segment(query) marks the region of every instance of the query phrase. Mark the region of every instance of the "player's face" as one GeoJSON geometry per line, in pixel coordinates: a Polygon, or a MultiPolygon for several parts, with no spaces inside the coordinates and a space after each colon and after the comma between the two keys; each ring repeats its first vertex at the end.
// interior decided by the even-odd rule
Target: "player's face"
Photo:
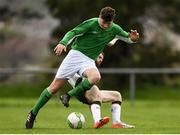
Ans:
{"type": "Polygon", "coordinates": [[[99,66],[102,62],[104,58],[104,55],[101,53],[96,60],[96,65],[99,66]]]}
{"type": "Polygon", "coordinates": [[[100,17],[99,22],[101,27],[105,29],[108,29],[113,22],[114,21],[106,22],[101,18],[100,17]]]}

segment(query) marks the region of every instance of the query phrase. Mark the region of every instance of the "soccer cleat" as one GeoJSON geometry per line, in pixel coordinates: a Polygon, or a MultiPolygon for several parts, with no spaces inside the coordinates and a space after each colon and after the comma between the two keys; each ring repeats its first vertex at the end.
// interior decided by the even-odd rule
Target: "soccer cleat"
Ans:
{"type": "Polygon", "coordinates": [[[113,123],[112,128],[135,128],[135,126],[134,125],[130,125],[125,123],[116,123],[118,124],[114,124],[113,123]]]}
{"type": "Polygon", "coordinates": [[[65,107],[69,107],[69,103],[70,97],[68,94],[63,94],[65,95],[62,95],[59,97],[62,103],[65,107]]]}
{"type": "Polygon", "coordinates": [[[28,129],[32,129],[33,127],[36,116],[36,114],[35,116],[32,112],[32,109],[29,113],[25,124],[27,130],[28,129]]]}
{"type": "Polygon", "coordinates": [[[98,129],[96,128],[100,128],[106,124],[110,121],[110,118],[109,117],[105,117],[103,118],[97,122],[93,125],[93,128],[98,129]]]}

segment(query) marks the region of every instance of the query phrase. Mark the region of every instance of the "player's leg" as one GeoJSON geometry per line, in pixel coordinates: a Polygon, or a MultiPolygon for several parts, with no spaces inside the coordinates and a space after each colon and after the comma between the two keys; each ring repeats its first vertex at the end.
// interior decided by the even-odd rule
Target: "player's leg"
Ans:
{"type": "Polygon", "coordinates": [[[102,102],[114,102],[118,101],[122,102],[122,97],[120,93],[121,92],[116,91],[106,90],[100,90],[100,94],[99,94],[101,98],[102,102]]]}
{"type": "Polygon", "coordinates": [[[99,93],[100,94],[99,88],[97,86],[93,85],[93,86],[90,90],[86,91],[85,96],[87,100],[91,105],[90,104],[90,108],[94,121],[93,129],[94,128],[100,128],[104,125],[108,123],[110,119],[109,117],[103,117],[102,119],[101,114],[101,101],[99,93]]]}
{"type": "Polygon", "coordinates": [[[93,84],[92,85],[88,79],[86,79],[84,80],[71,90],[67,93],[61,96],[60,97],[61,102],[63,103],[65,107],[69,107],[69,101],[72,96],[76,96],[78,93],[82,93],[86,90],[92,89],[90,88],[94,85],[93,84]]]}
{"type": "Polygon", "coordinates": [[[70,97],[75,96],[80,92],[81,92],[91,89],[91,87],[99,81],[101,77],[99,72],[96,66],[95,67],[95,62],[91,60],[92,61],[86,61],[83,63],[81,68],[79,72],[80,72],[81,76],[82,74],[88,78],[86,79],[85,79],[74,88],[71,90],[66,94],[61,96],[60,98],[62,102],[64,105],[64,106],[68,107],[69,105],[69,103],[70,97]]]}
{"type": "Polygon", "coordinates": [[[84,75],[88,78],[86,79],[85,79],[80,83],[73,89],[68,92],[68,95],[72,96],[71,97],[76,95],[76,93],[78,93],[82,91],[89,90],[90,90],[93,85],[97,83],[100,79],[100,74],[98,70],[96,69],[98,68],[88,68],[90,69],[86,69],[84,72],[84,75]]]}
{"type": "Polygon", "coordinates": [[[59,79],[55,78],[51,84],[50,85],[50,86],[45,89],[41,94],[37,102],[34,107],[33,106],[32,113],[35,115],[37,115],[39,111],[48,101],[52,96],[54,94],[60,89],[61,89],[62,85],[63,87],[66,80],[62,79],[59,79]]]}
{"type": "Polygon", "coordinates": [[[73,58],[73,53],[70,51],[61,64],[56,74],[55,78],[50,85],[50,86],[43,91],[40,96],[33,108],[29,114],[25,126],[26,124],[26,128],[33,128],[34,120],[37,115],[39,111],[49,100],[52,96],[54,94],[63,86],[67,78],[72,76],[78,71],[79,67],[76,67],[73,58]]]}
{"type": "Polygon", "coordinates": [[[102,100],[102,102],[112,102],[111,108],[112,116],[112,128],[134,128],[134,126],[132,125],[127,124],[122,122],[121,119],[121,107],[122,99],[121,94],[117,91],[110,91],[102,90],[100,94],[100,96],[102,100]]]}
{"type": "Polygon", "coordinates": [[[90,104],[90,108],[94,121],[94,123],[98,122],[102,117],[101,116],[101,100],[99,95],[99,91],[98,87],[94,85],[90,90],[86,91],[85,96],[87,100],[91,105],[90,104]]]}
{"type": "Polygon", "coordinates": [[[98,129],[96,128],[100,128],[106,124],[110,121],[110,118],[108,117],[107,116],[102,118],[101,115],[101,102],[99,101],[94,101],[96,102],[92,102],[91,106],[90,104],[90,108],[94,121],[94,123],[93,128],[98,129]]]}
{"type": "Polygon", "coordinates": [[[121,121],[121,106],[122,98],[121,94],[117,91],[111,91],[105,90],[101,90],[99,95],[100,95],[102,102],[112,102],[111,108],[112,112],[112,122],[113,124],[120,123],[121,121]]]}
{"type": "Polygon", "coordinates": [[[121,94],[117,91],[111,91],[105,90],[101,90],[99,95],[103,103],[104,102],[112,102],[111,108],[112,112],[112,122],[113,124],[118,123],[122,122],[121,121],[121,106],[122,98],[121,94]]]}
{"type": "Polygon", "coordinates": [[[39,98],[34,106],[30,112],[29,111],[28,117],[26,121],[25,125],[27,129],[32,129],[34,124],[34,121],[39,111],[49,100],[53,95],[54,94],[63,86],[66,80],[60,79],[55,78],[51,84],[50,85],[50,86],[45,89],[44,90],[41,94],[39,98]]]}

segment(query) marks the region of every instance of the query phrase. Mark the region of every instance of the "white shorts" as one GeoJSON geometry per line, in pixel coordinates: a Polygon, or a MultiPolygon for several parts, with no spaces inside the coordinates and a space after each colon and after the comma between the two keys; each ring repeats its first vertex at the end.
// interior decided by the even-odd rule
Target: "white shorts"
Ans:
{"type": "Polygon", "coordinates": [[[72,77],[77,73],[81,76],[82,76],[85,70],[91,68],[96,68],[98,70],[95,64],[95,61],[82,53],[79,51],[71,49],[70,51],[64,59],[59,68],[57,72],[55,77],[59,79],[68,79],[72,77]]]}
{"type": "Polygon", "coordinates": [[[68,79],[69,84],[74,88],[78,79],[80,78],[85,79],[85,78],[76,73],[74,76],[68,79]]]}

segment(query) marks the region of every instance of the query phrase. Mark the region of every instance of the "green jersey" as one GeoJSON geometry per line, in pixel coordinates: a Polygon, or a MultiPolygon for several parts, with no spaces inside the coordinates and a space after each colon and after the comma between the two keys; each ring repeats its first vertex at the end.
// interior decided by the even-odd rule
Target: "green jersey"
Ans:
{"type": "Polygon", "coordinates": [[[96,59],[99,55],[104,49],[111,40],[118,36],[125,38],[127,38],[129,37],[129,33],[125,31],[118,25],[114,23],[111,24],[109,28],[105,29],[102,28],[99,23],[98,18],[93,18],[88,20],[87,20],[82,23],[73,29],[66,33],[66,34],[63,38],[59,43],[64,44],[62,45],[67,45],[73,41],[74,41],[72,44],[72,49],[77,50],[81,52],[92,59],[96,60],[96,59]]]}

